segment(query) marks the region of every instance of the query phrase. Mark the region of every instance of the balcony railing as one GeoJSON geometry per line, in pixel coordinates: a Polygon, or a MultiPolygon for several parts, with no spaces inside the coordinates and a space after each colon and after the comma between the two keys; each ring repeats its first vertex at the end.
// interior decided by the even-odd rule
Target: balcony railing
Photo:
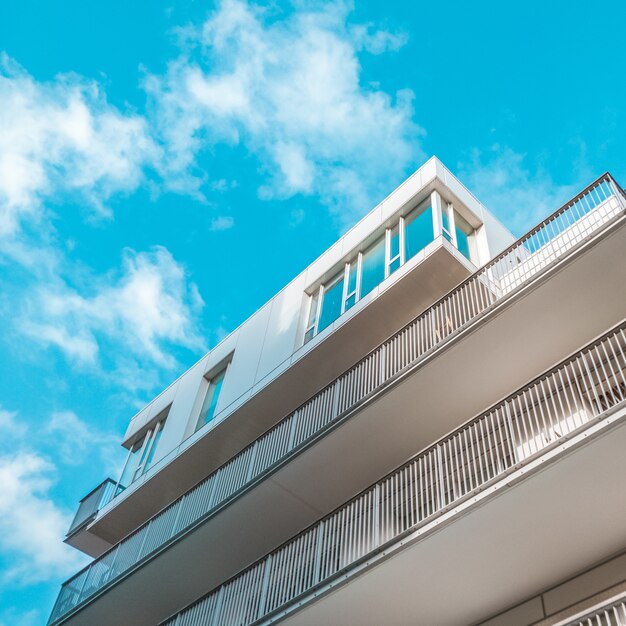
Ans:
{"type": "Polygon", "coordinates": [[[78,509],[72,522],[67,532],[67,536],[71,535],[86,524],[89,521],[94,518],[98,511],[110,501],[113,496],[115,487],[115,482],[108,478],[100,484],[80,501],[78,509]]]}
{"type": "Polygon", "coordinates": [[[588,613],[576,616],[573,620],[567,620],[559,623],[554,626],[626,626],[626,598],[623,597],[618,600],[609,603],[603,606],[594,609],[588,613]]]}
{"type": "Polygon", "coordinates": [[[589,238],[608,228],[626,211],[626,195],[607,173],[454,289],[237,455],[64,584],[51,615],[50,622],[56,621],[161,547],[225,505],[251,485],[258,481],[346,416],[365,400],[389,384],[402,372],[410,368],[530,281],[543,273],[555,262],[571,254],[589,238]]]}
{"type": "Polygon", "coordinates": [[[198,626],[206,624],[225,626],[245,626],[274,617],[296,601],[303,601],[307,593],[342,575],[348,575],[352,569],[449,509],[497,482],[595,423],[610,409],[616,410],[626,405],[626,322],[617,328],[424,451],[341,507],[167,621],[161,626],[198,626]]]}

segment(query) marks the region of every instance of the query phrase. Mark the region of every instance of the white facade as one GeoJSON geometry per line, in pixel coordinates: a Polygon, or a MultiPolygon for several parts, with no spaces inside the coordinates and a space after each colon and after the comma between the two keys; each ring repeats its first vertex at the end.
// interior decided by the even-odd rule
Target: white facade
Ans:
{"type": "MultiPolygon", "coordinates": [[[[626,503],[613,494],[606,524],[597,512],[602,499],[593,498],[578,512],[576,498],[559,503],[532,542],[533,497],[548,511],[555,501],[548,494],[586,484],[589,464],[600,468],[621,440],[622,401],[626,401],[626,290],[614,288],[626,280],[626,197],[607,174],[518,242],[436,158],[431,159],[275,296],[130,420],[123,444],[132,452],[122,475],[85,498],[66,541],[97,559],[64,585],[50,623],[165,623],[169,626],[238,625],[284,621],[301,624],[390,623],[476,623],[502,612],[501,623],[525,625],[554,618],[547,608],[536,620],[536,598],[553,597],[547,589],[589,570],[591,579],[622,580],[597,564],[625,548],[626,503]],[[542,563],[542,572],[523,571],[506,580],[507,557],[542,563]],[[528,522],[518,530],[514,546],[507,543],[507,509],[528,522]],[[426,575],[413,594],[397,581],[426,575]],[[481,558],[485,565],[479,576],[470,565],[481,558]],[[558,472],[569,463],[572,485],[558,472]],[[588,535],[593,523],[601,527],[598,537],[588,535]],[[491,552],[489,541],[501,540],[500,548],[491,552]],[[444,596],[460,598],[443,608],[444,596]],[[474,465],[475,476],[461,474],[474,465]],[[492,591],[477,593],[478,584],[492,591]]],[[[618,482],[606,485],[606,494],[620,492],[618,482]]]]}
{"type": "MultiPolygon", "coordinates": [[[[282,290],[223,340],[190,369],[132,418],[124,438],[124,445],[128,446],[160,414],[169,407],[169,413],[151,469],[155,473],[161,460],[165,461],[183,450],[216,426],[293,364],[303,358],[319,343],[403,277],[404,273],[420,262],[429,251],[425,250],[384,281],[354,307],[312,340],[304,345],[304,329],[310,293],[321,283],[333,276],[342,265],[398,221],[399,217],[424,202],[431,202],[434,209],[434,245],[442,245],[440,211],[450,202],[476,227],[476,245],[473,251],[473,266],[481,266],[514,241],[514,237],[445,167],[439,160],[433,157],[369,213],[282,290]],[[212,374],[228,362],[228,371],[219,398],[214,419],[207,426],[196,433],[194,431],[207,383],[212,374]]],[[[150,477],[148,472],[136,485],[150,477]]],[[[459,256],[464,264],[467,260],[459,256]]]]}

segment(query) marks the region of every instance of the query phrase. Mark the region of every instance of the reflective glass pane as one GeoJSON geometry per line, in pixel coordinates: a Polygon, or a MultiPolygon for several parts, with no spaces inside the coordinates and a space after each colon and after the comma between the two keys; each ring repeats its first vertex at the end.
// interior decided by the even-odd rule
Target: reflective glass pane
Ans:
{"type": "Polygon", "coordinates": [[[442,226],[444,230],[450,232],[449,215],[448,211],[448,207],[442,207],[441,211],[442,215],[442,226]]]}
{"type": "Polygon", "coordinates": [[[357,266],[357,262],[355,261],[350,264],[348,278],[347,293],[349,294],[356,290],[357,266]]]}
{"type": "Polygon", "coordinates": [[[141,441],[137,442],[133,445],[119,481],[118,489],[118,493],[129,485],[132,481],[136,470],[138,466],[140,453],[144,440],[142,439],[141,441]]]}
{"type": "Polygon", "coordinates": [[[384,237],[379,240],[363,253],[362,262],[361,293],[361,297],[365,296],[384,280],[385,276],[385,241],[384,237]]]}
{"type": "Polygon", "coordinates": [[[316,319],[318,306],[319,291],[316,291],[314,295],[311,298],[309,313],[307,324],[307,328],[314,325],[316,319]]]}
{"type": "Polygon", "coordinates": [[[457,241],[457,248],[467,259],[471,259],[470,255],[469,240],[469,235],[472,235],[473,230],[466,220],[455,211],[455,230],[457,241]]]}
{"type": "Polygon", "coordinates": [[[318,326],[320,332],[333,322],[340,316],[341,312],[343,293],[343,270],[340,275],[334,279],[325,287],[322,302],[318,326]]]}
{"type": "Polygon", "coordinates": [[[197,429],[208,423],[213,419],[218,401],[226,370],[224,369],[214,376],[210,382],[207,391],[200,414],[198,422],[197,429]]]}
{"type": "Polygon", "coordinates": [[[400,251],[399,236],[399,230],[398,225],[391,230],[390,237],[390,251],[389,258],[392,259],[399,255],[400,251]]]}
{"type": "Polygon", "coordinates": [[[150,466],[154,457],[155,453],[161,437],[163,427],[163,423],[161,423],[155,436],[143,471],[145,472],[150,466]]]}
{"type": "Polygon", "coordinates": [[[428,206],[423,210],[417,209],[408,215],[405,221],[405,235],[406,257],[407,261],[429,244],[433,239],[432,207],[428,206]]]}

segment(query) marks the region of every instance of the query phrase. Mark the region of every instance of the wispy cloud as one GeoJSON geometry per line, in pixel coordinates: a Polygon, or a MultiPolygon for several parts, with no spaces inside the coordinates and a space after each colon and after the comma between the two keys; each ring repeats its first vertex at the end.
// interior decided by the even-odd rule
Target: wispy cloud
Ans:
{"type": "Polygon", "coordinates": [[[5,441],[7,437],[15,438],[19,438],[25,435],[27,429],[25,424],[21,423],[18,419],[18,413],[15,411],[9,411],[0,407],[0,437],[4,437],[5,441]]]}
{"type": "Polygon", "coordinates": [[[107,359],[122,367],[124,359],[132,359],[159,367],[170,368],[175,362],[168,348],[174,345],[198,351],[204,349],[204,343],[196,330],[197,317],[203,304],[195,285],[188,281],[185,270],[164,247],[156,247],[150,252],[125,251],[121,270],[102,276],[97,276],[88,284],[74,287],[61,280],[52,285],[42,284],[30,296],[21,321],[21,329],[33,341],[45,346],[54,346],[77,364],[96,365],[107,359]],[[121,355],[115,354],[122,347],[121,355]]]}
{"type": "Polygon", "coordinates": [[[187,30],[183,52],[170,63],[166,75],[148,75],[145,81],[158,134],[168,155],[164,175],[173,189],[199,193],[210,174],[200,170],[199,159],[218,143],[243,146],[257,156],[268,181],[259,191],[262,197],[289,197],[295,194],[317,195],[347,223],[370,208],[373,198],[380,198],[389,185],[404,174],[408,166],[423,159],[419,141],[422,130],[413,122],[412,93],[404,90],[392,95],[362,83],[359,52],[380,53],[400,47],[405,36],[374,29],[371,25],[348,26],[349,4],[325,3],[316,9],[302,8],[282,19],[242,0],[223,0],[201,28],[187,30]]]}
{"type": "Polygon", "coordinates": [[[26,221],[48,228],[44,218],[46,206],[74,198],[100,215],[108,215],[106,204],[112,194],[135,191],[143,179],[145,166],[158,159],[158,149],[150,137],[145,119],[138,115],[122,112],[110,105],[98,84],[73,74],[59,76],[49,82],[39,82],[3,53],[0,58],[0,240],[14,237],[26,221]]]}
{"type": "MultiPolygon", "coordinates": [[[[39,415],[39,421],[27,420],[16,411],[9,411],[0,405],[0,522],[0,554],[9,559],[0,575],[0,583],[13,587],[57,579],[73,572],[86,562],[86,557],[60,541],[69,527],[73,512],[58,504],[53,492],[62,469],[70,468],[74,473],[76,467],[99,458],[105,472],[116,474],[121,466],[124,450],[119,444],[119,436],[88,424],[72,411],[56,411],[39,415]]],[[[0,624],[11,617],[10,613],[0,614],[0,624]]]]}
{"type": "Polygon", "coordinates": [[[494,145],[487,151],[474,150],[466,160],[458,164],[458,174],[460,178],[488,208],[496,214],[519,236],[556,209],[590,181],[591,175],[583,164],[578,163],[574,169],[568,182],[554,180],[542,163],[508,147],[494,145]]]}
{"type": "Polygon", "coordinates": [[[210,230],[216,232],[221,231],[228,230],[234,227],[235,222],[233,216],[219,216],[212,219],[210,225],[210,230]]]}
{"type": "Polygon", "coordinates": [[[87,455],[98,451],[105,467],[103,472],[116,474],[119,470],[123,452],[120,443],[119,435],[112,432],[104,432],[89,425],[78,417],[73,411],[65,410],[51,413],[43,428],[43,434],[54,441],[54,454],[65,465],[74,466],[82,464],[86,461],[87,455]]]}
{"type": "Polygon", "coordinates": [[[50,493],[55,481],[56,470],[54,466],[42,456],[34,452],[21,451],[13,454],[0,455],[0,546],[1,551],[12,556],[11,563],[1,576],[4,583],[17,583],[24,584],[53,579],[67,575],[85,563],[86,558],[59,541],[66,531],[72,516],[55,504],[50,493]]]}

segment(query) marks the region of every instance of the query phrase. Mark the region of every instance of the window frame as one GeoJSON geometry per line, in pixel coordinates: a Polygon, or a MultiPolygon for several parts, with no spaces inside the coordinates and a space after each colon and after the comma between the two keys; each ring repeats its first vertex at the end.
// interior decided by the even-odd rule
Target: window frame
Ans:
{"type": "Polygon", "coordinates": [[[197,432],[214,420],[216,413],[217,403],[221,394],[223,384],[232,360],[232,353],[227,359],[222,361],[208,372],[204,374],[203,378],[206,382],[207,386],[203,394],[202,401],[195,423],[193,433],[197,432]],[[220,386],[217,398],[211,419],[207,420],[208,410],[213,402],[213,396],[215,392],[216,383],[213,381],[221,376],[220,386]],[[206,415],[202,416],[206,405],[207,410],[206,415]],[[207,399],[212,391],[207,407],[207,399]]]}
{"type": "Polygon", "coordinates": [[[405,221],[404,216],[400,216],[398,222],[391,227],[385,229],[385,279],[403,266],[406,262],[405,239],[405,221]],[[394,236],[393,231],[397,229],[398,243],[398,253],[392,257],[391,243],[394,236]],[[391,269],[392,264],[398,261],[398,265],[395,269],[391,269]]]}
{"type": "Polygon", "coordinates": [[[318,305],[316,329],[316,333],[319,332],[319,326],[324,309],[324,303],[326,294],[343,280],[340,299],[339,314],[322,329],[323,330],[333,324],[344,312],[344,298],[346,282],[346,270],[345,265],[343,271],[340,270],[335,273],[327,282],[320,285],[320,296],[318,301],[318,305]]]}
{"type": "Polygon", "coordinates": [[[362,266],[362,252],[359,252],[354,260],[352,260],[345,263],[344,270],[344,287],[342,297],[341,315],[358,303],[360,299],[361,276],[362,266]],[[355,268],[355,288],[348,293],[351,272],[353,267],[355,268]],[[348,300],[354,295],[354,303],[347,307],[348,300]]]}
{"type": "Polygon", "coordinates": [[[135,441],[129,446],[127,456],[121,472],[114,489],[114,497],[126,489],[140,478],[151,467],[153,459],[159,444],[166,420],[167,420],[171,406],[171,404],[161,411],[157,416],[153,422],[141,437],[137,437],[135,441]],[[128,477],[126,486],[121,483],[129,464],[134,454],[137,454],[138,461],[136,466],[128,477]]]}
{"type": "Polygon", "coordinates": [[[384,248],[384,275],[380,282],[383,282],[415,256],[417,252],[409,257],[407,253],[407,225],[418,219],[422,213],[430,210],[432,216],[431,237],[427,245],[439,236],[447,240],[459,251],[457,233],[457,214],[472,229],[470,234],[464,232],[468,240],[469,261],[473,263],[472,256],[475,252],[472,242],[477,230],[457,209],[454,204],[443,199],[436,191],[398,216],[396,220],[384,228],[384,232],[377,231],[367,238],[367,245],[362,241],[359,251],[350,260],[343,262],[343,271],[337,270],[328,281],[320,283],[318,287],[307,293],[309,299],[303,335],[303,346],[310,341],[326,328],[331,325],[348,310],[356,305],[363,297],[363,276],[365,254],[383,242],[384,248]],[[325,293],[343,279],[340,314],[320,331],[320,321],[323,311],[325,293]],[[392,256],[392,240],[398,236],[398,252],[392,256]],[[356,275],[355,286],[350,290],[350,275],[354,267],[356,275]]]}

